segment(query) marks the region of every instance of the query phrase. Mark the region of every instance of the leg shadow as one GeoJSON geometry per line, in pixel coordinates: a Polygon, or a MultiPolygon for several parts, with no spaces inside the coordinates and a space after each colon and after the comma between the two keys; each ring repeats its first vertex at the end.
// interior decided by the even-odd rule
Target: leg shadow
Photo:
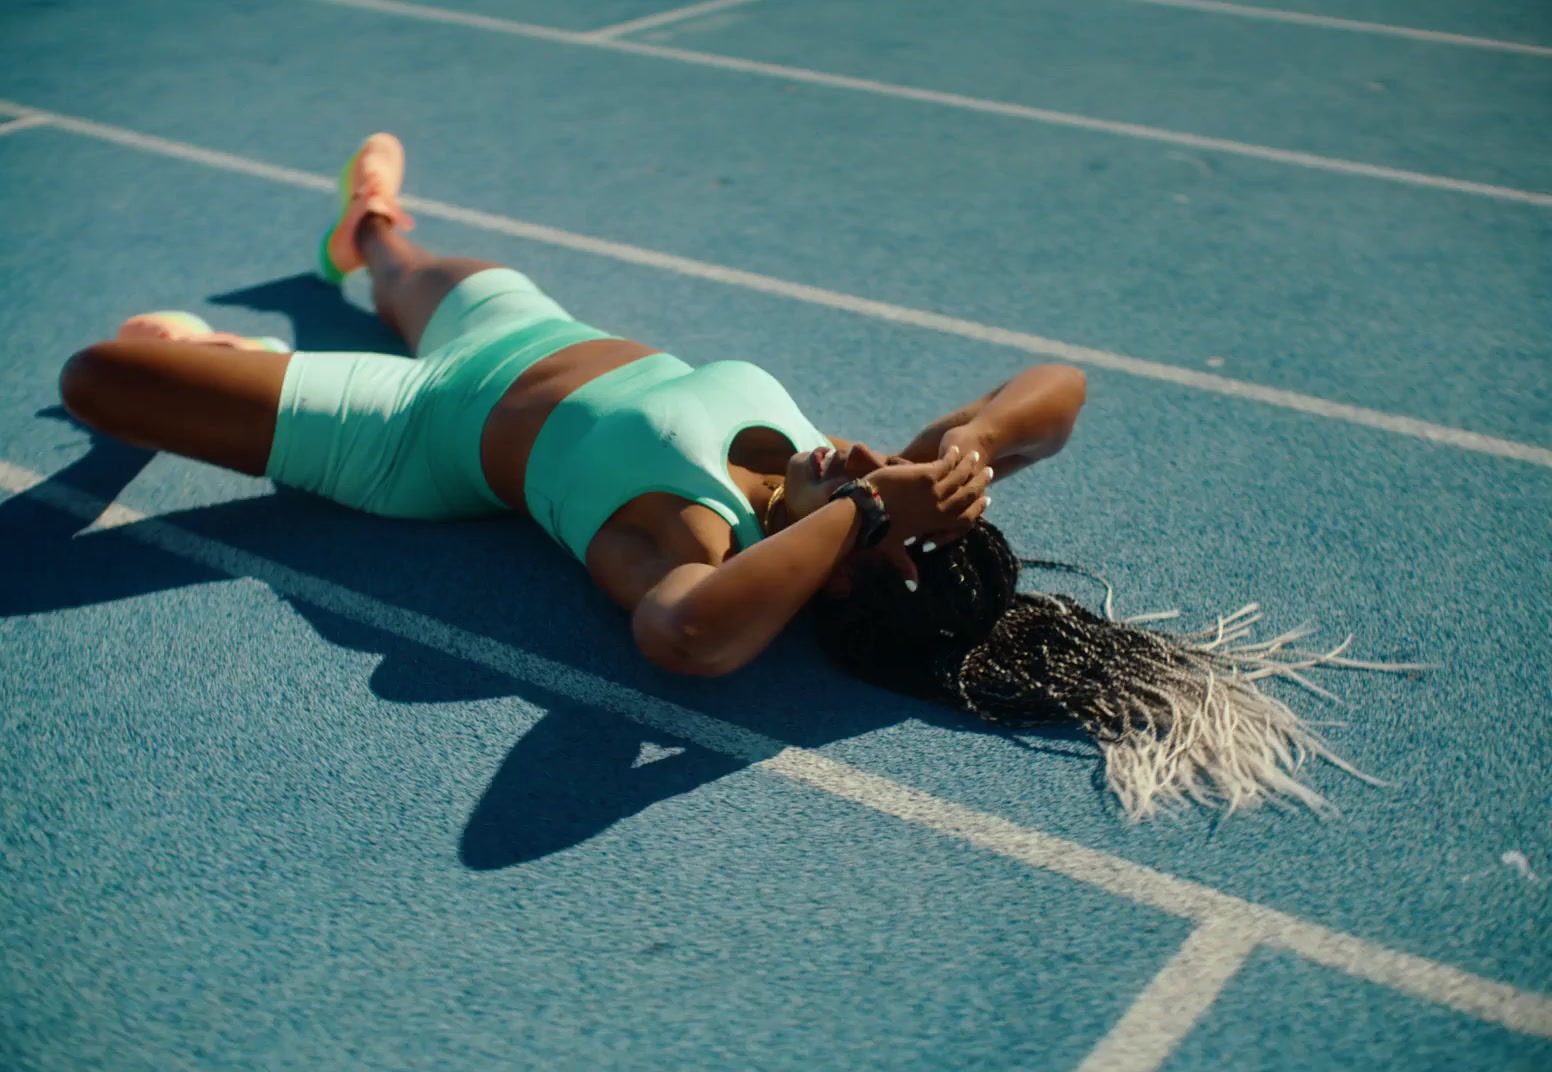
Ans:
{"type": "MultiPolygon", "coordinates": [[[[87,453],[34,488],[0,501],[0,539],[19,568],[5,569],[0,587],[0,616],[6,617],[80,607],[218,579],[224,575],[109,530],[84,534],[90,522],[54,504],[55,492],[83,494],[110,503],[144,468],[156,453],[94,436],[87,453]]],[[[39,417],[69,420],[61,407],[40,411],[39,417]]]]}
{"type": "Polygon", "coordinates": [[[299,274],[246,288],[211,296],[207,300],[216,305],[241,307],[264,312],[278,312],[290,318],[295,349],[307,351],[364,351],[408,355],[403,340],[375,316],[362,310],[345,299],[342,289],[310,274],[299,274]]]}
{"type": "MultiPolygon", "coordinates": [[[[487,562],[521,540],[492,526],[421,526],[382,522],[309,497],[242,499],[91,532],[88,519],[61,504],[82,497],[113,503],[156,454],[92,434],[86,454],[28,490],[0,501],[0,537],[22,565],[0,579],[0,616],[48,613],[229,579],[230,575],[135,538],[138,525],[164,524],[487,636],[491,625],[452,605],[448,573],[425,587],[395,580],[395,563],[414,556],[434,527],[454,552],[489,543],[478,555],[487,562]]],[[[458,849],[469,868],[492,871],[573,847],[657,802],[692,790],[745,766],[746,762],[655,732],[573,696],[561,695],[285,593],[284,600],[332,645],[381,656],[369,682],[375,695],[396,703],[452,703],[517,695],[547,712],[513,747],[470,813],[458,849]]],[[[529,549],[540,562],[472,587],[506,606],[526,597],[542,607],[572,606],[574,616],[591,619],[577,577],[554,576],[553,550],[538,539],[529,549]]],[[[501,637],[501,642],[563,661],[569,641],[555,642],[556,621],[548,616],[501,637]]],[[[579,636],[593,635],[616,624],[601,606],[594,620],[573,622],[579,636]]],[[[55,406],[39,417],[70,419],[55,406]]]]}

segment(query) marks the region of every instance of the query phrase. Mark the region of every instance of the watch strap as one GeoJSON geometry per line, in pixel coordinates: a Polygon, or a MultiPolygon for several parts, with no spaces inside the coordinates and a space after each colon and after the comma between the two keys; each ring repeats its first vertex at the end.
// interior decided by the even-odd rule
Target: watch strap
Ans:
{"type": "Polygon", "coordinates": [[[866,478],[856,478],[840,486],[830,497],[831,502],[850,497],[858,509],[862,524],[857,539],[857,547],[863,549],[874,547],[884,539],[890,527],[891,521],[876,485],[866,478]]]}

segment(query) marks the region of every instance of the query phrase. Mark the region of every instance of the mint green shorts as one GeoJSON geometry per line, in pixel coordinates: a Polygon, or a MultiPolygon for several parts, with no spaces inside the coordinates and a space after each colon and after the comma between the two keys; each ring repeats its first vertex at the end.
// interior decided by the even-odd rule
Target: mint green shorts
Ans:
{"type": "Polygon", "coordinates": [[[511,510],[492,491],[481,467],[480,443],[485,421],[505,391],[528,367],[563,348],[579,342],[612,336],[574,320],[522,273],[505,268],[484,270],[460,282],[440,303],[426,329],[415,358],[375,353],[293,353],[285,375],[273,444],[265,473],[273,480],[379,516],[434,519],[481,516],[511,510]]]}

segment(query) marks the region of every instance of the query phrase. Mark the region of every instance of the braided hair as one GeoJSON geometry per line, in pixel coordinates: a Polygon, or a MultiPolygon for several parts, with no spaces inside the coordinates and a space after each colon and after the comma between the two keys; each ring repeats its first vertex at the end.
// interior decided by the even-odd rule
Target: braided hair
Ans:
{"type": "MultiPolygon", "coordinates": [[[[1261,643],[1245,641],[1261,613],[1253,603],[1198,634],[1168,634],[1111,618],[1109,597],[1102,618],[1067,596],[1017,590],[1021,562],[998,529],[981,519],[964,538],[929,554],[913,552],[919,575],[919,591],[908,592],[888,562],[858,560],[849,598],[817,597],[813,608],[823,650],[844,670],[879,686],[958,708],[1007,727],[1076,722],[1089,732],[1104,754],[1107,783],[1131,819],[1142,819],[1186,798],[1231,812],[1263,801],[1299,801],[1319,813],[1336,809],[1296,778],[1307,756],[1318,755],[1358,778],[1375,782],[1342,760],[1282,702],[1259,691],[1257,680],[1278,675],[1330,696],[1297,672],[1316,664],[1389,670],[1421,669],[1415,665],[1358,662],[1340,657],[1348,642],[1322,654],[1289,647],[1311,631],[1307,627],[1261,643]]],[[[1022,560],[1035,565],[1074,569],[1063,564],[1022,560]]]]}

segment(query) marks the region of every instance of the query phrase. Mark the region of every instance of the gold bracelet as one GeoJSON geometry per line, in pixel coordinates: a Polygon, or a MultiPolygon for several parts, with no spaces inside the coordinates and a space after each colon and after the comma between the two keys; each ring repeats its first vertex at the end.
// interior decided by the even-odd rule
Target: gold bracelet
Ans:
{"type": "Polygon", "coordinates": [[[785,480],[773,491],[764,514],[763,523],[767,536],[773,534],[772,521],[776,507],[783,500],[785,489],[785,480]]]}

